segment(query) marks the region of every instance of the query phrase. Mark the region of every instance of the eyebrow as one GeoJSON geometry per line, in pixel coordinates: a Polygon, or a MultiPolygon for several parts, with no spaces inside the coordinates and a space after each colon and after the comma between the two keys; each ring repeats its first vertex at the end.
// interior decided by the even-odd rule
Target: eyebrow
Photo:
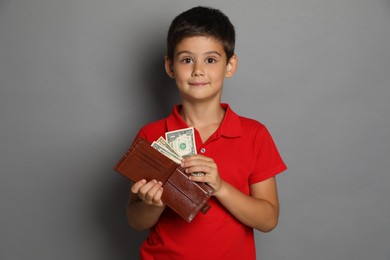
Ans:
{"type": "MultiPolygon", "coordinates": [[[[208,55],[215,54],[221,57],[223,56],[217,51],[215,50],[211,51],[209,51],[205,53],[204,54],[204,55],[208,55]]],[[[181,51],[176,54],[178,56],[182,54],[195,54],[190,51],[181,51]]]]}

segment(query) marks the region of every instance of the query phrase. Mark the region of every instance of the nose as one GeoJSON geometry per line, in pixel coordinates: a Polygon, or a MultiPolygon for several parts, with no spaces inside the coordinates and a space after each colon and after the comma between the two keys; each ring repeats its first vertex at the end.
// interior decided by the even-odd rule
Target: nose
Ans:
{"type": "Polygon", "coordinates": [[[202,65],[202,64],[195,62],[193,66],[192,76],[195,77],[204,76],[204,69],[202,65]]]}

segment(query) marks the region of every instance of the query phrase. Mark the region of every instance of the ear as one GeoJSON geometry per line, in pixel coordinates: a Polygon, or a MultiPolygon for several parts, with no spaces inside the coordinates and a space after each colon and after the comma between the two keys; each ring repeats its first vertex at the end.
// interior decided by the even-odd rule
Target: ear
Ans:
{"type": "Polygon", "coordinates": [[[173,79],[175,78],[173,67],[173,65],[171,61],[168,56],[165,56],[165,62],[164,60],[165,70],[166,72],[169,77],[173,79]]]}
{"type": "Polygon", "coordinates": [[[234,54],[229,60],[226,66],[226,69],[225,76],[228,78],[233,76],[237,70],[238,64],[238,59],[236,54],[234,54]]]}

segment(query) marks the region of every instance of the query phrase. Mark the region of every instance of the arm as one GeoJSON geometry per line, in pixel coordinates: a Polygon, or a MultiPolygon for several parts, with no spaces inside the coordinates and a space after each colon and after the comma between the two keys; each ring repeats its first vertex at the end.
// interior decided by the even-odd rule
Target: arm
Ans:
{"type": "Polygon", "coordinates": [[[250,186],[251,191],[251,195],[249,196],[243,193],[223,180],[221,183],[220,189],[215,193],[215,196],[230,213],[243,223],[260,231],[264,232],[268,232],[275,228],[278,222],[279,210],[279,206],[276,185],[276,179],[273,177],[259,183],[254,184],[250,186]]]}
{"type": "Polygon", "coordinates": [[[277,193],[276,181],[274,177],[268,179],[250,186],[250,196],[243,193],[231,185],[220,178],[217,166],[212,159],[201,155],[194,155],[183,160],[182,166],[185,167],[188,173],[197,172],[203,172],[207,174],[203,176],[190,176],[191,180],[201,182],[206,182],[215,189],[214,195],[229,212],[242,223],[263,232],[268,232],[275,228],[278,222],[279,210],[279,205],[277,193]]]}
{"type": "Polygon", "coordinates": [[[127,216],[129,224],[131,227],[137,230],[144,230],[153,227],[157,222],[160,216],[165,208],[165,204],[161,200],[163,190],[161,182],[158,182],[154,180],[147,182],[144,180],[140,180],[132,185],[130,197],[127,209],[127,216]]]}

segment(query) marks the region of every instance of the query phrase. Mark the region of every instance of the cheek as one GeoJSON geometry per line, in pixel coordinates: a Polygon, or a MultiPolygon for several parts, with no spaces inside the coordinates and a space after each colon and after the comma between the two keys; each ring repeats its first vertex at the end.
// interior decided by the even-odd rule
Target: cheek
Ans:
{"type": "Polygon", "coordinates": [[[209,76],[213,78],[215,80],[223,80],[225,76],[225,70],[223,69],[218,69],[211,71],[209,74],[209,76]]]}
{"type": "Polygon", "coordinates": [[[184,79],[191,75],[191,71],[190,68],[186,67],[180,67],[176,68],[175,72],[176,78],[180,79],[184,79]]]}

